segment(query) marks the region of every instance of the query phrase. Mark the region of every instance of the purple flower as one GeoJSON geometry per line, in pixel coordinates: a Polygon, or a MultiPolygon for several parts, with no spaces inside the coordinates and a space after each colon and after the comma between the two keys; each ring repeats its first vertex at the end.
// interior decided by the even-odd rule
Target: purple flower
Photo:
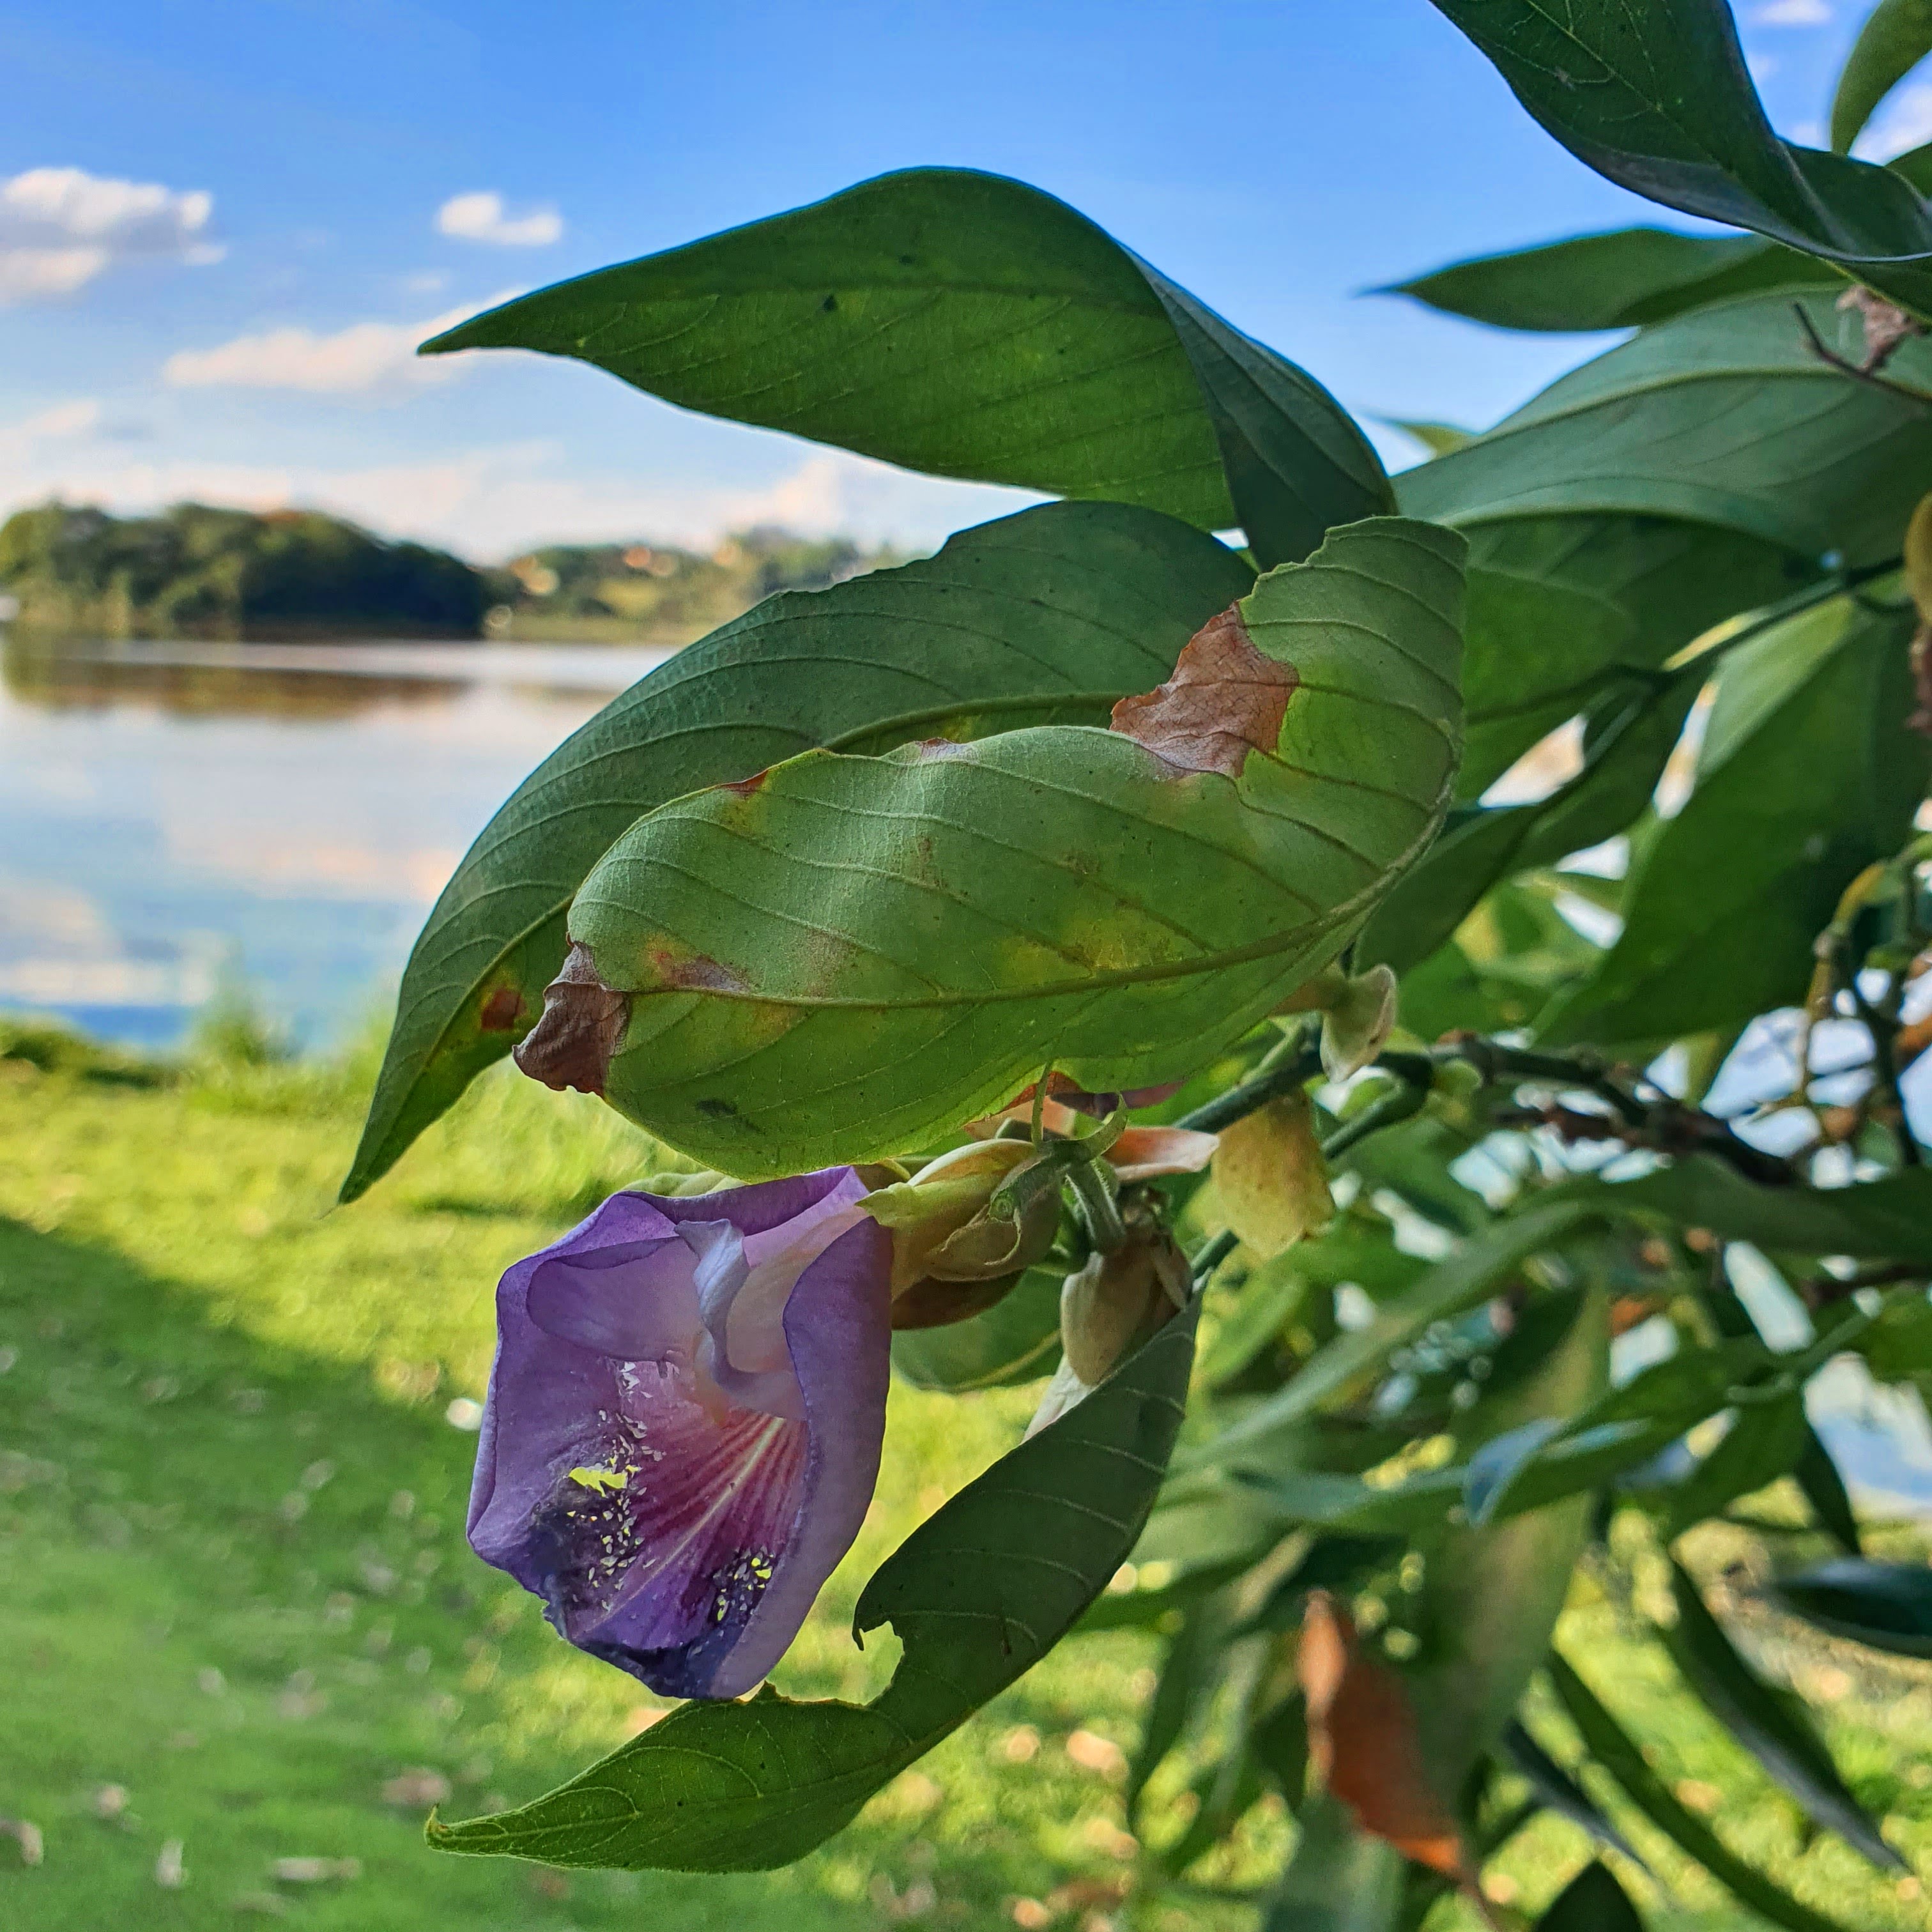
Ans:
{"type": "Polygon", "coordinates": [[[499,1340],[482,1426],[467,1527],[473,1549],[544,1600],[550,1622],[572,1643],[671,1696],[730,1698],[755,1687],[782,1655],[861,1525],[878,1476],[889,1373],[892,1238],[859,1205],[867,1190],[852,1168],[842,1168],[683,1198],[620,1192],[560,1242],[509,1269],[498,1288],[499,1340]]]}

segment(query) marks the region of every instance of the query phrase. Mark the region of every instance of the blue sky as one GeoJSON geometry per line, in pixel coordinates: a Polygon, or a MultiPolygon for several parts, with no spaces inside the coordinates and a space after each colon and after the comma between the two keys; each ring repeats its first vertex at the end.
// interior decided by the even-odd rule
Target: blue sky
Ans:
{"type": "MultiPolygon", "coordinates": [[[[313,502],[487,558],[548,539],[642,536],[698,541],[760,518],[923,544],[1016,501],[1006,493],[911,478],[776,435],[686,416],[579,367],[507,353],[412,365],[407,351],[434,325],[496,298],[800,204],[880,172],[919,163],[973,166],[1019,176],[1071,201],[1243,327],[1306,364],[1372,427],[1392,462],[1416,453],[1378,417],[1492,422],[1598,343],[1490,333],[1360,291],[1467,254],[1659,215],[1574,163],[1523,116],[1492,72],[1425,0],[1222,0],[1215,7],[1084,0],[818,0],[818,4],[422,4],[418,0],[220,0],[22,8],[0,1],[0,512],[55,493],[132,509],[182,496],[258,504],[313,502]]],[[[1862,0],[1742,0],[1744,40],[1774,120],[1793,138],[1816,140],[1835,68],[1864,10],[1862,0]]],[[[1887,152],[1932,135],[1932,87],[1908,81],[1876,133],[1887,152]]]]}

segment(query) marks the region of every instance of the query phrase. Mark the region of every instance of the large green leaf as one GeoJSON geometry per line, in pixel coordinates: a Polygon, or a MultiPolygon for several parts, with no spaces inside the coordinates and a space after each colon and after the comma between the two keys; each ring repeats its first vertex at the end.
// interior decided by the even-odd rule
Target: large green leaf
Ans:
{"type": "MultiPolygon", "coordinates": [[[[1466,1778],[1497,1742],[1546,1650],[1588,1529],[1589,1498],[1580,1496],[1502,1524],[1449,1526],[1421,1544],[1425,1558],[1420,1617],[1424,1647],[1406,1671],[1426,1762],[1445,1799],[1458,1798],[1466,1778]]],[[[1466,1440],[1510,1430],[1534,1421],[1562,1422],[1588,1406],[1608,1378],[1608,1294],[1594,1289],[1580,1296],[1566,1335],[1532,1376],[1477,1405],[1462,1424],[1466,1440]]]]}
{"type": "Polygon", "coordinates": [[[857,450],[917,470],[1157,508],[1210,529],[1240,524],[1264,565],[1305,557],[1328,529],[1390,508],[1387,480],[1370,444],[1326,392],[1292,362],[1246,338],[1064,203],[1022,183],[988,174],[929,168],[884,176],[807,207],[537,292],[466,322],[424,346],[427,352],[509,346],[582,358],[680,406],[857,450]]]}
{"type": "Polygon", "coordinates": [[[1814,257],[1772,242],[1744,237],[1692,236],[1647,226],[1570,238],[1522,250],[1462,261],[1377,292],[1405,294],[1432,308],[1493,326],[1528,331],[1583,332],[1618,329],[1657,323],[1697,308],[1767,290],[1802,286],[1842,287],[1844,277],[1814,257]]]}
{"type": "Polygon", "coordinates": [[[1644,847],[1623,899],[1624,929],[1592,977],[1564,1000],[1543,1028],[1550,1040],[1610,1043],[1659,1040],[1740,1024],[1758,1012],[1802,1000],[1814,965],[1812,946],[1852,877],[1901,844],[1926,788],[1928,744],[1904,722],[1912,708],[1906,620],[1868,612],[1844,599],[1794,618],[1736,650],[1724,661],[1690,800],[1644,847]]]}
{"type": "Polygon", "coordinates": [[[1859,278],[1921,308],[1932,287],[1918,263],[1932,253],[1932,217],[1913,190],[1889,170],[1784,142],[1775,135],[1755,94],[1726,0],[1436,0],[1436,4],[1494,63],[1527,110],[1574,154],[1612,180],[1664,206],[1760,232],[1807,252],[1857,266],[1859,278]]]}
{"type": "Polygon", "coordinates": [[[1262,1400],[1218,1435],[1190,1449],[1183,1459],[1185,1466],[1243,1466],[1266,1444],[1297,1428],[1333,1397],[1384,1364],[1390,1352],[1436,1322],[1450,1320],[1488,1298],[1497,1284],[1537,1254],[1561,1244],[1606,1211],[1599,1201],[1580,1196],[1536,1204],[1498,1220],[1429,1270],[1416,1284],[1378,1306],[1369,1324],[1338,1337],[1319,1351],[1281,1390],[1262,1400]]]}
{"type": "MultiPolygon", "coordinates": [[[[1484,436],[1402,475],[1396,487],[1405,512],[1460,526],[1547,513],[1613,513],[1684,519],[1739,532],[1808,557],[1836,551],[1855,566],[1896,555],[1910,509],[1932,484],[1932,341],[1907,341],[1888,366],[1900,389],[1858,381],[1820,361],[1808,347],[1790,297],[1770,294],[1720,304],[1652,328],[1562,377],[1484,436]]],[[[1810,296],[1798,304],[1822,338],[1858,349],[1828,298],[1810,296]]]]}
{"type": "MultiPolygon", "coordinates": [[[[1738,530],[1648,515],[1540,514],[1471,524],[1465,656],[1466,748],[1458,798],[1474,800],[1536,740],[1580,712],[1600,716],[1600,731],[1628,704],[1654,692],[1658,667],[1719,621],[1802,592],[1816,568],[1790,549],[1738,530]]],[[[1427,469],[1407,473],[1402,487],[1427,494],[1434,490],[1427,469]]],[[[1594,462],[1587,434],[1570,453],[1573,468],[1594,462]]],[[[1443,494],[1443,515],[1454,521],[1453,490],[1443,494]]]]}
{"type": "Polygon", "coordinates": [[[1879,0],[1864,22],[1841,70],[1832,107],[1830,130],[1832,147],[1839,154],[1846,154],[1885,97],[1932,49],[1932,0],[1879,0]]]}
{"type": "Polygon", "coordinates": [[[1846,1932],[1844,1926],[1797,1901],[1725,1845],[1704,1820],[1684,1807],[1652,1770],[1639,1747],[1562,1656],[1552,1652],[1547,1664],[1552,1687],[1589,1751],[1651,1821],[1750,1908],[1790,1932],[1846,1932]]]}
{"type": "Polygon", "coordinates": [[[565,909],[592,863],[639,814],[694,788],[745,777],[812,746],[851,740],[874,749],[930,735],[962,736],[1062,718],[1103,722],[1113,698],[1164,677],[1192,631],[1252,584],[1247,566],[1222,545],[1172,518],[1118,506],[1058,504],[1030,509],[955,536],[935,557],[818,592],[776,597],[687,649],[608,706],[544,762],[494,816],[438,901],[406,970],[392,1038],[344,1198],[366,1189],[482,1069],[503,1056],[531,1026],[565,953],[565,909]]]}
{"type": "Polygon", "coordinates": [[[1898,1870],[1910,1870],[1902,1856],[1880,1834],[1845,1783],[1803,1706],[1793,1696],[1765,1683],[1739,1654],[1707,1606],[1700,1589],[1680,1564],[1672,1560],[1672,1581],[1677,1622],[1664,1632],[1664,1642],[1681,1673],[1732,1735],[1818,1823],[1837,1832],[1875,1864],[1898,1870]]]}
{"type": "Polygon", "coordinates": [[[1346,1805],[1324,1793],[1310,1800],[1302,1811],[1300,1836],[1278,1888],[1269,1901],[1260,1932],[1396,1932],[1402,1921],[1406,1867],[1401,1854],[1387,1843],[1360,1830],[1346,1805]]]}
{"type": "Polygon", "coordinates": [[[691,795],[640,818],[596,865],[572,904],[568,926],[606,985],[629,997],[628,1026],[603,1078],[606,1099],[666,1141],[730,1172],[749,1177],[884,1154],[1000,1102],[1051,1058],[1092,1090],[1125,1090],[1185,1072],[1238,1037],[1340,949],[1394,878],[1425,848],[1446,808],[1459,741],[1460,538],[1438,527],[1374,519],[1334,533],[1312,561],[1271,573],[1239,607],[1256,649],[1295,674],[1273,751],[1249,752],[1237,778],[1171,765],[1124,734],[1068,727],[1018,730],[968,745],[922,743],[881,759],[808,753],[744,785],[691,795]]]}
{"type": "Polygon", "coordinates": [[[1125,1560],[1150,1506],[1180,1423],[1189,1377],[1197,1305],[1174,1318],[1082,1404],[995,1464],[915,1532],[867,1584],[855,1612],[855,1636],[890,1623],[904,1647],[890,1684],[868,1706],[793,1701],[768,1688],[747,1702],[691,1702],[557,1790],[512,1812],[448,1826],[430,1819],[430,1842],[449,1851],[535,1858],[551,1864],[717,1871],[766,1869],[794,1861],[843,1828],[872,1795],[1022,1676],[1065,1634],[1125,1560]]]}

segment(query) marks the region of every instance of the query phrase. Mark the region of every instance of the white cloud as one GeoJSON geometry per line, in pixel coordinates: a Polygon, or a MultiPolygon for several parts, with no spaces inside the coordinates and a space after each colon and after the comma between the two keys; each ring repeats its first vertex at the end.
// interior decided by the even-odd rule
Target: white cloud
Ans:
{"type": "Polygon", "coordinates": [[[1932,140],[1932,84],[1920,82],[1900,87],[1884,103],[1854,145],[1852,152],[1859,159],[1886,160],[1932,140]]]}
{"type": "Polygon", "coordinates": [[[118,262],[137,258],[204,264],[220,260],[225,251],[206,238],[213,200],[206,191],[176,191],[164,186],[92,176],[80,169],[42,167],[0,181],[0,304],[72,293],[118,262]]]}
{"type": "Polygon", "coordinates": [[[494,191],[478,191],[458,195],[445,202],[438,212],[435,224],[438,232],[447,236],[501,246],[542,246],[556,242],[564,232],[561,216],[554,207],[542,206],[514,218],[508,214],[502,197],[494,191]]]}
{"type": "Polygon", "coordinates": [[[174,388],[227,387],[293,390],[328,394],[400,393],[408,387],[444,381],[459,372],[459,365],[450,358],[416,357],[418,344],[515,292],[508,290],[477,304],[467,304],[417,323],[361,322],[327,335],[296,326],[238,338],[208,350],[178,351],[163,364],[163,381],[174,388]]]}
{"type": "Polygon", "coordinates": [[[1765,0],[1765,3],[1753,8],[1746,17],[1750,25],[1773,27],[1811,27],[1829,24],[1833,14],[1827,0],[1765,0]]]}
{"type": "Polygon", "coordinates": [[[49,406],[14,424],[0,425],[0,491],[4,491],[10,481],[9,468],[29,464],[42,453],[44,445],[86,436],[98,427],[102,414],[100,403],[90,399],[78,399],[49,406]]]}

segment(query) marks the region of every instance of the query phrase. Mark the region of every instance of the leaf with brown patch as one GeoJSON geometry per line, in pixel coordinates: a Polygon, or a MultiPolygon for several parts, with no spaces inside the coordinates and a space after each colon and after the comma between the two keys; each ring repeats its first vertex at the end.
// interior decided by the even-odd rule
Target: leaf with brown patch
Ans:
{"type": "Polygon", "coordinates": [[[1237,605],[1232,605],[1204,624],[1181,650],[1173,676],[1151,692],[1121,699],[1112,707],[1111,729],[1136,740],[1168,764],[1186,770],[1238,777],[1250,752],[1275,750],[1288,702],[1299,682],[1294,668],[1266,656],[1254,645],[1237,605]]]}

